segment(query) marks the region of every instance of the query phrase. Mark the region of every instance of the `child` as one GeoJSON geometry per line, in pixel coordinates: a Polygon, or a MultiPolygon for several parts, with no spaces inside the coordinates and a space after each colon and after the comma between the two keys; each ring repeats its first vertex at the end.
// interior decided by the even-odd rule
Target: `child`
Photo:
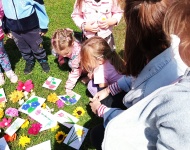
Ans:
{"type": "MultiPolygon", "coordinates": [[[[190,69],[189,67],[183,77],[178,79],[176,83],[172,85],[166,86],[157,90],[153,93],[128,109],[122,112],[122,111],[115,109],[109,109],[104,116],[106,128],[104,135],[104,140],[101,144],[103,150],[107,149],[110,150],[117,149],[119,144],[120,150],[127,149],[138,149],[142,150],[149,149],[167,150],[165,149],[182,150],[190,150],[190,110],[189,112],[190,104],[190,69]],[[106,125],[106,121],[110,120],[116,112],[120,113],[114,118],[106,125]]],[[[164,24],[163,26],[165,31],[168,36],[172,34],[178,35],[180,39],[179,51],[180,51],[183,60],[190,68],[190,26],[189,22],[190,18],[190,0],[178,0],[173,3],[171,7],[167,7],[167,12],[165,16],[164,24]]]]}
{"type": "Polygon", "coordinates": [[[8,33],[8,37],[12,39],[12,36],[23,57],[26,61],[26,63],[24,71],[25,74],[29,74],[33,70],[35,63],[35,59],[37,59],[41,66],[44,72],[48,73],[50,69],[47,60],[46,52],[42,45],[43,40],[42,37],[47,31],[48,27],[49,20],[45,10],[45,8],[43,0],[23,0],[25,1],[17,0],[2,0],[5,16],[5,29],[5,33],[8,33]]]}
{"type": "Polygon", "coordinates": [[[81,75],[82,70],[80,66],[80,54],[81,46],[80,42],[76,40],[74,36],[74,32],[70,29],[66,28],[67,29],[59,29],[54,33],[51,42],[52,40],[52,46],[54,51],[60,56],[64,57],[64,62],[65,64],[67,57],[68,59],[68,64],[71,69],[71,71],[69,74],[68,79],[66,82],[65,88],[66,90],[67,95],[72,95],[72,90],[74,87],[78,79],[81,75]]]}
{"type": "Polygon", "coordinates": [[[76,0],[75,3],[73,12],[71,16],[76,25],[82,30],[86,38],[89,38],[94,36],[97,35],[103,38],[107,41],[113,51],[115,48],[114,38],[112,32],[114,26],[117,25],[122,17],[123,12],[120,7],[119,4],[118,0],[76,0]]]}
{"type": "Polygon", "coordinates": [[[104,88],[118,80],[118,79],[122,77],[123,72],[124,64],[123,60],[119,57],[115,51],[112,51],[110,47],[106,41],[102,38],[98,36],[94,36],[84,42],[81,49],[81,64],[88,73],[89,78],[92,79],[88,84],[88,89],[90,93],[94,96],[97,92],[98,91],[104,88]]]}
{"type": "MultiPolygon", "coordinates": [[[[1,66],[4,70],[7,77],[9,78],[12,83],[16,83],[18,81],[18,77],[17,76],[13,71],[11,67],[11,65],[7,54],[4,48],[3,40],[4,36],[4,34],[2,28],[2,19],[4,15],[4,12],[2,6],[2,1],[0,1],[0,62],[1,66]]],[[[5,82],[3,73],[2,72],[0,68],[0,86],[2,86],[5,82]]]]}

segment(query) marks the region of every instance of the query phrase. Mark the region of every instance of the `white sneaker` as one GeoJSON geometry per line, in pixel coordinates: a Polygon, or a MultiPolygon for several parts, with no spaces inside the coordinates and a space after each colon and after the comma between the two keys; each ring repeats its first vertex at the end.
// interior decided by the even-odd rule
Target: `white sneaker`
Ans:
{"type": "Polygon", "coordinates": [[[3,73],[0,73],[0,86],[2,86],[5,82],[3,73]]]}
{"type": "Polygon", "coordinates": [[[10,70],[6,72],[5,73],[8,78],[9,78],[12,83],[16,83],[18,80],[18,78],[16,74],[11,70],[10,70]]]}

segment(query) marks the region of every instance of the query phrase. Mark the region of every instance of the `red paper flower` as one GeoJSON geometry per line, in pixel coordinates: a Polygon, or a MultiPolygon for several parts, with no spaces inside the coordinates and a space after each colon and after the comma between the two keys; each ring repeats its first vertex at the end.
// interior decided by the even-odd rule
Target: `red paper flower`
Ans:
{"type": "Polygon", "coordinates": [[[18,82],[17,90],[19,91],[23,91],[30,92],[34,87],[33,82],[32,84],[32,80],[27,80],[25,83],[21,81],[18,81],[18,82]]]}
{"type": "Polygon", "coordinates": [[[39,123],[35,123],[33,124],[32,124],[30,128],[28,130],[28,134],[37,135],[42,127],[43,126],[39,123]]]}
{"type": "Polygon", "coordinates": [[[4,135],[4,137],[6,141],[7,142],[11,142],[15,140],[16,140],[16,136],[17,136],[15,132],[12,136],[10,136],[7,134],[4,135]]]}
{"type": "Polygon", "coordinates": [[[4,128],[5,127],[9,127],[12,120],[11,118],[3,118],[1,122],[0,123],[0,127],[4,128]]]}

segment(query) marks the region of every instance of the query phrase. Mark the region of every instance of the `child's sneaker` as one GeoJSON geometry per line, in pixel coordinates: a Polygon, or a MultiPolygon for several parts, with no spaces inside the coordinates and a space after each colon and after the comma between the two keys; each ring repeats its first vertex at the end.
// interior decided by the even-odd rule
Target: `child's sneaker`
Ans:
{"type": "Polygon", "coordinates": [[[16,74],[11,70],[7,71],[5,73],[8,78],[9,78],[12,83],[16,83],[18,80],[18,78],[16,74]]]}
{"type": "Polygon", "coordinates": [[[0,73],[0,86],[2,86],[5,82],[3,73],[0,73]]]}
{"type": "Polygon", "coordinates": [[[40,64],[44,72],[48,73],[50,70],[49,64],[48,64],[47,60],[43,60],[39,62],[41,63],[40,64]]]}
{"type": "Polygon", "coordinates": [[[31,73],[34,67],[35,63],[31,62],[26,62],[24,72],[24,74],[28,74],[31,73]]]}

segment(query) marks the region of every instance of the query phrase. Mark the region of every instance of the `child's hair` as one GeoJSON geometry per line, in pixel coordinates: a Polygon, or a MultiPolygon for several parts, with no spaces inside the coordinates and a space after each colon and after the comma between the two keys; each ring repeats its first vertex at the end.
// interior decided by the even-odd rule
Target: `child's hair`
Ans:
{"type": "Polygon", "coordinates": [[[180,44],[179,49],[180,55],[185,63],[190,66],[190,1],[188,0],[179,0],[175,2],[174,2],[168,10],[165,17],[164,24],[164,29],[166,33],[168,36],[168,38],[170,34],[174,34],[180,37],[180,44]]]}
{"type": "Polygon", "coordinates": [[[126,62],[126,75],[131,75],[137,77],[147,63],[148,62],[155,57],[161,53],[167,48],[170,46],[170,42],[165,34],[164,30],[163,29],[163,23],[165,14],[168,8],[168,7],[172,1],[170,0],[126,0],[124,17],[127,25],[126,28],[125,51],[124,50],[125,54],[124,58],[126,62]]]}
{"type": "Polygon", "coordinates": [[[63,51],[67,49],[68,47],[72,46],[73,43],[75,38],[74,39],[73,32],[71,29],[66,28],[64,29],[59,29],[56,31],[54,33],[52,37],[52,39],[51,43],[52,47],[55,51],[56,53],[60,54],[61,51],[63,55],[63,51]]]}
{"type": "Polygon", "coordinates": [[[95,67],[96,67],[97,61],[98,58],[102,58],[109,61],[115,68],[118,72],[118,73],[123,74],[124,72],[124,62],[121,58],[116,52],[111,50],[110,46],[108,44],[103,38],[96,36],[95,36],[88,39],[82,44],[81,53],[81,66],[88,72],[92,72],[95,67]]]}

